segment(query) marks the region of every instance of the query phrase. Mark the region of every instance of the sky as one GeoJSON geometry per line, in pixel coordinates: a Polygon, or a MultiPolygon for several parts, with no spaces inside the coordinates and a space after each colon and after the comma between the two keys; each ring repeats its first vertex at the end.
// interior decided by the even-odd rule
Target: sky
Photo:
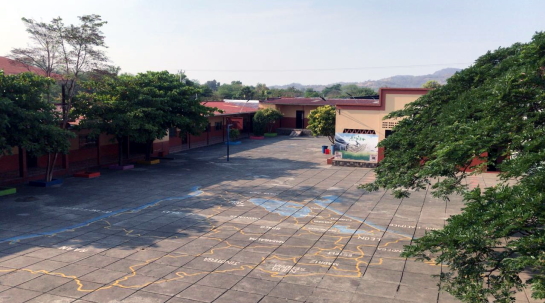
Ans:
{"type": "Polygon", "coordinates": [[[8,55],[12,48],[27,46],[30,41],[21,17],[47,22],[56,17],[61,17],[66,24],[78,23],[77,15],[99,14],[108,23],[103,27],[110,64],[121,67],[121,71],[134,74],[141,72],[167,70],[173,73],[184,71],[190,79],[195,79],[203,83],[212,79],[226,84],[237,79],[247,85],[265,83],[270,86],[297,83],[308,85],[374,80],[395,75],[425,75],[447,67],[466,68],[486,52],[518,42],[529,42],[535,32],[545,30],[545,1],[541,0],[458,0],[454,1],[402,0],[345,0],[331,1],[277,0],[273,1],[255,0],[146,0],[89,0],[68,1],[21,0],[4,2],[0,11],[0,56],[8,55]]]}

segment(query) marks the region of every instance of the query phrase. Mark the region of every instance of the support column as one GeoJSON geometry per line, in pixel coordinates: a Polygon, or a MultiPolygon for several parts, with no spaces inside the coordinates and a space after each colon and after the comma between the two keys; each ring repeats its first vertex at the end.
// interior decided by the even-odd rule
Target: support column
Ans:
{"type": "Polygon", "coordinates": [[[97,138],[97,143],[96,141],[97,147],[97,166],[100,166],[101,164],[101,158],[100,141],[100,133],[97,138]]]}
{"type": "Polygon", "coordinates": [[[19,155],[19,176],[23,178],[29,177],[28,176],[27,159],[27,155],[26,150],[20,147],[18,147],[19,155]]]}

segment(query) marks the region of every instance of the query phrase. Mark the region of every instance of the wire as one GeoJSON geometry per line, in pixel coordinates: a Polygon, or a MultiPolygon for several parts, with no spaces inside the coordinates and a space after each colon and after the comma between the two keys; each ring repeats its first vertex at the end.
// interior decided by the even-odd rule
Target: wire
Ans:
{"type": "Polygon", "coordinates": [[[425,67],[440,66],[463,65],[468,65],[473,63],[447,63],[443,64],[437,64],[415,65],[393,66],[380,66],[358,67],[334,68],[308,69],[260,69],[247,69],[231,70],[223,69],[225,70],[203,69],[189,69],[185,71],[194,72],[309,72],[332,71],[339,71],[356,70],[377,69],[400,68],[425,67]]]}

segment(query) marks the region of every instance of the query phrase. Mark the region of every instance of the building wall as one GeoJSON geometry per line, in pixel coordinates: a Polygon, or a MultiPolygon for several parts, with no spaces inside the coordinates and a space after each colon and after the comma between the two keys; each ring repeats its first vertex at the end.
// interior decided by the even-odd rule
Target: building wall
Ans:
{"type": "MultiPolygon", "coordinates": [[[[76,172],[116,163],[118,158],[118,144],[113,136],[102,134],[96,139],[87,140],[88,130],[76,132],[76,137],[70,140],[69,155],[59,155],[55,167],[55,176],[63,176],[76,172]]],[[[173,152],[225,142],[226,139],[224,135],[227,116],[215,116],[209,118],[209,131],[203,131],[199,136],[188,135],[183,138],[176,136],[172,137],[168,135],[153,142],[153,156],[163,156],[173,152]],[[216,130],[214,122],[222,122],[222,129],[216,130]]],[[[32,180],[43,179],[47,162],[47,155],[36,158],[36,166],[29,165],[29,157],[23,152],[23,164],[20,168],[19,148],[13,148],[13,154],[0,157],[0,184],[18,184],[32,180]]],[[[123,151],[123,161],[127,163],[143,158],[144,154],[139,150],[138,144],[124,142],[123,151]],[[127,151],[129,159],[127,160],[127,151]]],[[[252,114],[242,114],[233,116],[245,118],[245,129],[241,131],[241,138],[248,137],[252,125],[247,122],[251,120],[252,114]]]]}
{"type": "Polygon", "coordinates": [[[275,129],[279,127],[282,128],[296,128],[296,111],[304,111],[303,118],[304,116],[303,123],[303,128],[306,128],[308,125],[308,117],[311,111],[317,108],[318,105],[314,106],[306,105],[284,105],[266,104],[260,103],[259,108],[274,108],[280,111],[284,116],[281,120],[276,123],[275,129]]]}
{"type": "MultiPolygon", "coordinates": [[[[348,105],[337,105],[337,112],[335,129],[336,133],[343,133],[345,129],[368,130],[373,130],[378,136],[378,142],[384,139],[386,135],[386,131],[391,130],[395,124],[399,121],[395,119],[383,120],[386,115],[393,111],[403,109],[405,105],[414,101],[429,91],[428,89],[422,89],[414,88],[410,89],[396,88],[384,88],[379,91],[380,97],[380,104],[376,106],[348,105]]],[[[384,158],[384,148],[378,148],[378,162],[384,158]]]]}
{"type": "Polygon", "coordinates": [[[392,125],[395,124],[396,120],[382,120],[386,115],[395,110],[403,109],[405,105],[416,100],[427,92],[427,89],[409,91],[398,89],[381,89],[385,91],[381,98],[381,106],[376,107],[352,105],[341,105],[337,106],[336,125],[335,129],[337,133],[341,133],[346,129],[355,129],[374,130],[379,137],[379,141],[384,139],[386,130],[390,130],[392,125]],[[392,122],[390,123],[383,123],[385,122],[392,122]]]}

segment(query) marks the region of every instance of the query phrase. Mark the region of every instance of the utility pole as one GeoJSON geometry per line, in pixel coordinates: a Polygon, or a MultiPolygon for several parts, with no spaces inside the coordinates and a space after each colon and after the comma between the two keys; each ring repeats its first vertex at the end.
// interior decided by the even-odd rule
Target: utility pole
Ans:
{"type": "Polygon", "coordinates": [[[233,124],[228,124],[227,127],[227,162],[229,162],[230,143],[230,128],[232,125],[233,124]]]}

